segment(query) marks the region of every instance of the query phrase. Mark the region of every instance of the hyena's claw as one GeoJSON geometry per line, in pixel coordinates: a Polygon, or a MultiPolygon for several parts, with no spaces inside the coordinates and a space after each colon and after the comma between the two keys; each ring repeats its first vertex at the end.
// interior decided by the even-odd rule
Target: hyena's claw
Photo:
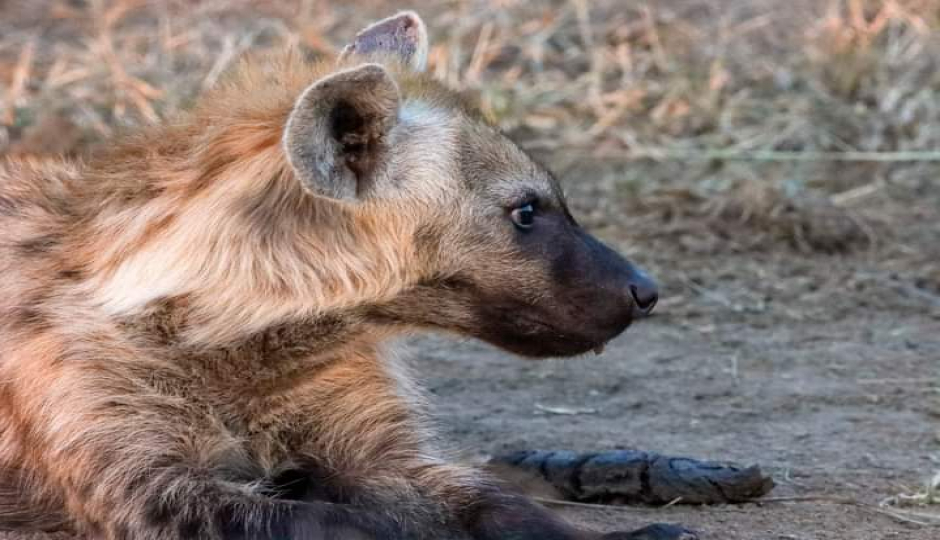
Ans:
{"type": "Polygon", "coordinates": [[[606,534],[601,537],[601,540],[699,540],[699,536],[694,532],[683,527],[675,525],[659,523],[655,523],[634,531],[628,532],[615,532],[606,534]]]}

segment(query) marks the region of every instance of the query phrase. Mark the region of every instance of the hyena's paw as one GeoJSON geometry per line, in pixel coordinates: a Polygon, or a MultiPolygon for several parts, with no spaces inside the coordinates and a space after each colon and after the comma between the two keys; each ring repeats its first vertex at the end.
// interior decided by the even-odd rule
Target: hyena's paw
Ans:
{"type": "Polygon", "coordinates": [[[615,532],[606,534],[601,537],[601,540],[700,540],[697,534],[680,526],[660,523],[655,523],[634,531],[628,532],[615,532]]]}

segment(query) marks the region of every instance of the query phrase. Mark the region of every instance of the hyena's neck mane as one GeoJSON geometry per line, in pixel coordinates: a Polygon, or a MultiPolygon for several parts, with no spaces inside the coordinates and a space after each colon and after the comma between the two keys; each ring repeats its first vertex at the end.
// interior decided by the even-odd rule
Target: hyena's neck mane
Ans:
{"type": "Polygon", "coordinates": [[[188,324],[184,331],[186,340],[211,345],[223,344],[296,320],[333,316],[371,300],[381,302],[417,278],[402,274],[417,265],[408,263],[408,224],[393,214],[371,205],[345,205],[306,194],[288,164],[281,145],[282,131],[296,96],[325,68],[289,60],[291,65],[265,69],[248,64],[231,82],[204,98],[198,108],[170,123],[122,141],[89,162],[80,222],[73,236],[80,249],[87,296],[107,315],[127,320],[146,316],[164,301],[185,298],[188,324]]]}
{"type": "Polygon", "coordinates": [[[185,297],[153,302],[145,313],[120,321],[117,325],[138,344],[161,360],[172,362],[185,357],[187,365],[205,371],[214,371],[213,379],[233,384],[232,373],[252,373],[251,377],[240,378],[248,385],[243,390],[250,392],[252,386],[268,380],[274,384],[291,370],[310,367],[310,361],[330,361],[351,347],[362,348],[372,346],[378,339],[362,340],[365,327],[357,311],[317,315],[275,324],[253,332],[247,332],[227,342],[194,343],[186,337],[191,323],[185,297]]]}

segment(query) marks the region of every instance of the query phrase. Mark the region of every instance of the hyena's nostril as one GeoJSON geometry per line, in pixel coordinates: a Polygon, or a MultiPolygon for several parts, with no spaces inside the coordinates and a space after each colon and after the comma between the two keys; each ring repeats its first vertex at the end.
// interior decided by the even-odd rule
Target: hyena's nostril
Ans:
{"type": "Polygon", "coordinates": [[[656,284],[650,279],[644,276],[640,276],[629,286],[636,310],[636,315],[644,316],[649,314],[655,306],[658,300],[658,290],[656,284]]]}
{"type": "Polygon", "coordinates": [[[630,290],[635,303],[637,307],[644,315],[651,312],[658,300],[658,292],[654,289],[641,289],[635,285],[631,285],[630,290]]]}

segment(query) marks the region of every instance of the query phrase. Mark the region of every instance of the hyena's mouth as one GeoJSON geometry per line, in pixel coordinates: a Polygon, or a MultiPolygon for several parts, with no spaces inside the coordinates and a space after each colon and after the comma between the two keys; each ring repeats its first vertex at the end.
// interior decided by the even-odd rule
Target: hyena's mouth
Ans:
{"type": "Polygon", "coordinates": [[[583,333],[576,333],[569,330],[564,330],[554,324],[529,316],[515,316],[512,321],[501,320],[497,317],[487,317],[480,336],[484,340],[517,354],[532,357],[560,357],[581,355],[592,351],[599,355],[603,351],[609,341],[621,333],[629,323],[620,328],[602,332],[593,325],[583,333]]]}

